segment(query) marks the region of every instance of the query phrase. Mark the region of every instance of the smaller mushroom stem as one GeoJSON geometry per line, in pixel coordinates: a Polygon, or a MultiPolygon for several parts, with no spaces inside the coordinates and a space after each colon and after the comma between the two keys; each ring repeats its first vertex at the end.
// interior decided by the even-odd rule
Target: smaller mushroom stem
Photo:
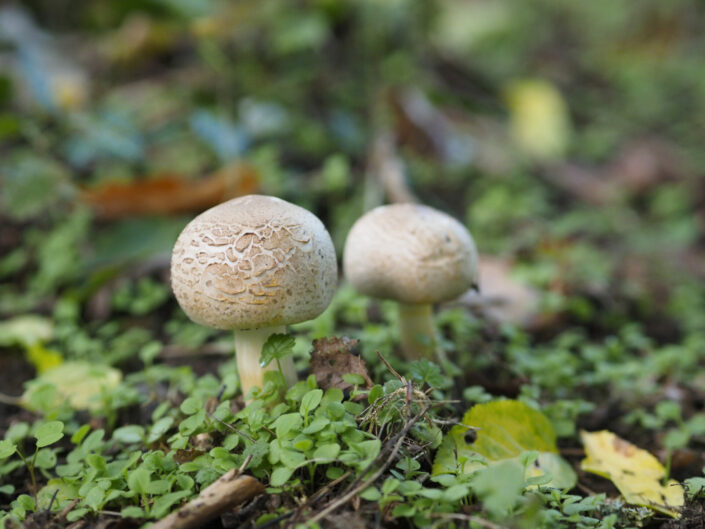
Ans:
{"type": "Polygon", "coordinates": [[[281,369],[287,384],[292,385],[296,383],[297,379],[292,357],[291,356],[278,360],[272,361],[267,367],[262,367],[260,362],[263,345],[271,334],[286,332],[284,327],[267,327],[256,329],[234,331],[234,336],[237,364],[243,395],[247,396],[250,390],[256,386],[262,388],[265,371],[281,369]]]}
{"type": "Polygon", "coordinates": [[[407,359],[412,360],[416,360],[424,357],[429,358],[433,356],[433,352],[436,344],[436,332],[432,316],[432,306],[429,304],[419,304],[411,305],[399,303],[399,319],[400,337],[403,351],[407,359]]]}

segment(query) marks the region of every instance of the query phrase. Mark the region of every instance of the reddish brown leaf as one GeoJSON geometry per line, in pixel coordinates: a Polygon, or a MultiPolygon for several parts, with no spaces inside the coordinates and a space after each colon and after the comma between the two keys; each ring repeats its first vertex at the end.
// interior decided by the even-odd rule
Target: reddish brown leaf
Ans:
{"type": "Polygon", "coordinates": [[[258,175],[254,169],[241,163],[226,167],[211,175],[195,180],[188,180],[172,175],[166,175],[139,181],[126,183],[109,183],[94,189],[87,189],[82,192],[82,199],[92,207],[101,219],[114,219],[147,214],[170,214],[200,211],[234,197],[249,194],[258,188],[258,175]]]}
{"type": "Polygon", "coordinates": [[[358,374],[364,378],[368,387],[373,385],[368,373],[364,360],[352,352],[359,341],[345,337],[328,337],[314,340],[313,344],[314,348],[311,358],[311,370],[316,377],[318,385],[323,389],[336,387],[342,390],[351,389],[353,385],[343,380],[343,374],[358,374]]]}

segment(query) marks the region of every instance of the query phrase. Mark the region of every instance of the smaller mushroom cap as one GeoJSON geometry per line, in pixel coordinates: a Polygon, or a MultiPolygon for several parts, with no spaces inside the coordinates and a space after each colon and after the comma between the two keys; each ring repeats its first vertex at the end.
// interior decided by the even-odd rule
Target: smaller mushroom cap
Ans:
{"type": "Polygon", "coordinates": [[[193,321],[208,326],[226,330],[247,329],[286,325],[311,319],[323,312],[330,302],[337,283],[337,266],[335,252],[330,236],[321,221],[312,213],[300,207],[275,197],[252,195],[234,199],[211,208],[192,220],[179,236],[173,250],[171,264],[172,287],[179,304],[193,321]]]}
{"type": "Polygon", "coordinates": [[[447,214],[426,206],[414,204],[395,204],[376,208],[363,216],[354,224],[347,238],[344,253],[344,268],[346,277],[359,292],[374,297],[394,300],[408,304],[430,304],[455,298],[473,286],[477,278],[477,251],[472,237],[463,225],[447,214]]]}

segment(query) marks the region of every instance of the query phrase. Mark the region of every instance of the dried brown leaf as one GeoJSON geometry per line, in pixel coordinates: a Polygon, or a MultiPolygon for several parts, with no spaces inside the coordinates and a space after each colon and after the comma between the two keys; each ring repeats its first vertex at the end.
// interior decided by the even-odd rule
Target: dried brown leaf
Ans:
{"type": "Polygon", "coordinates": [[[242,164],[236,164],[225,168],[213,174],[197,180],[187,180],[174,175],[166,175],[150,179],[127,183],[108,183],[94,189],[87,189],[82,192],[82,199],[92,207],[98,216],[104,219],[114,219],[149,214],[169,214],[200,211],[234,197],[253,193],[258,188],[258,175],[254,169],[242,164]]]}
{"type": "Polygon", "coordinates": [[[358,374],[364,378],[368,387],[373,385],[364,360],[352,352],[359,341],[345,337],[327,337],[315,340],[313,344],[314,348],[311,358],[311,370],[316,377],[318,385],[323,389],[327,389],[335,387],[344,390],[350,389],[354,386],[342,379],[344,374],[358,374]]]}

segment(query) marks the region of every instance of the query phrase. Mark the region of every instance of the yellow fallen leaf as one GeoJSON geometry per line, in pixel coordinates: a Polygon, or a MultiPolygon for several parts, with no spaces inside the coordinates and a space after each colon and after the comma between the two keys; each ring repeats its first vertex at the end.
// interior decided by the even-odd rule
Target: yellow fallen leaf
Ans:
{"type": "Polygon", "coordinates": [[[512,136],[521,150],[531,157],[539,161],[555,161],[563,158],[570,142],[571,126],[567,106],[561,94],[553,84],[543,80],[529,80],[514,81],[506,90],[506,98],[510,113],[510,125],[512,136]]]}
{"type": "Polygon", "coordinates": [[[581,463],[581,469],[610,479],[618,489],[628,503],[648,507],[676,518],[680,518],[680,510],[684,504],[684,491],[681,485],[674,480],[669,480],[665,485],[661,485],[666,472],[664,467],[653,455],[620,438],[611,432],[605,430],[592,433],[581,431],[581,438],[585,448],[586,457],[581,463]]]}

